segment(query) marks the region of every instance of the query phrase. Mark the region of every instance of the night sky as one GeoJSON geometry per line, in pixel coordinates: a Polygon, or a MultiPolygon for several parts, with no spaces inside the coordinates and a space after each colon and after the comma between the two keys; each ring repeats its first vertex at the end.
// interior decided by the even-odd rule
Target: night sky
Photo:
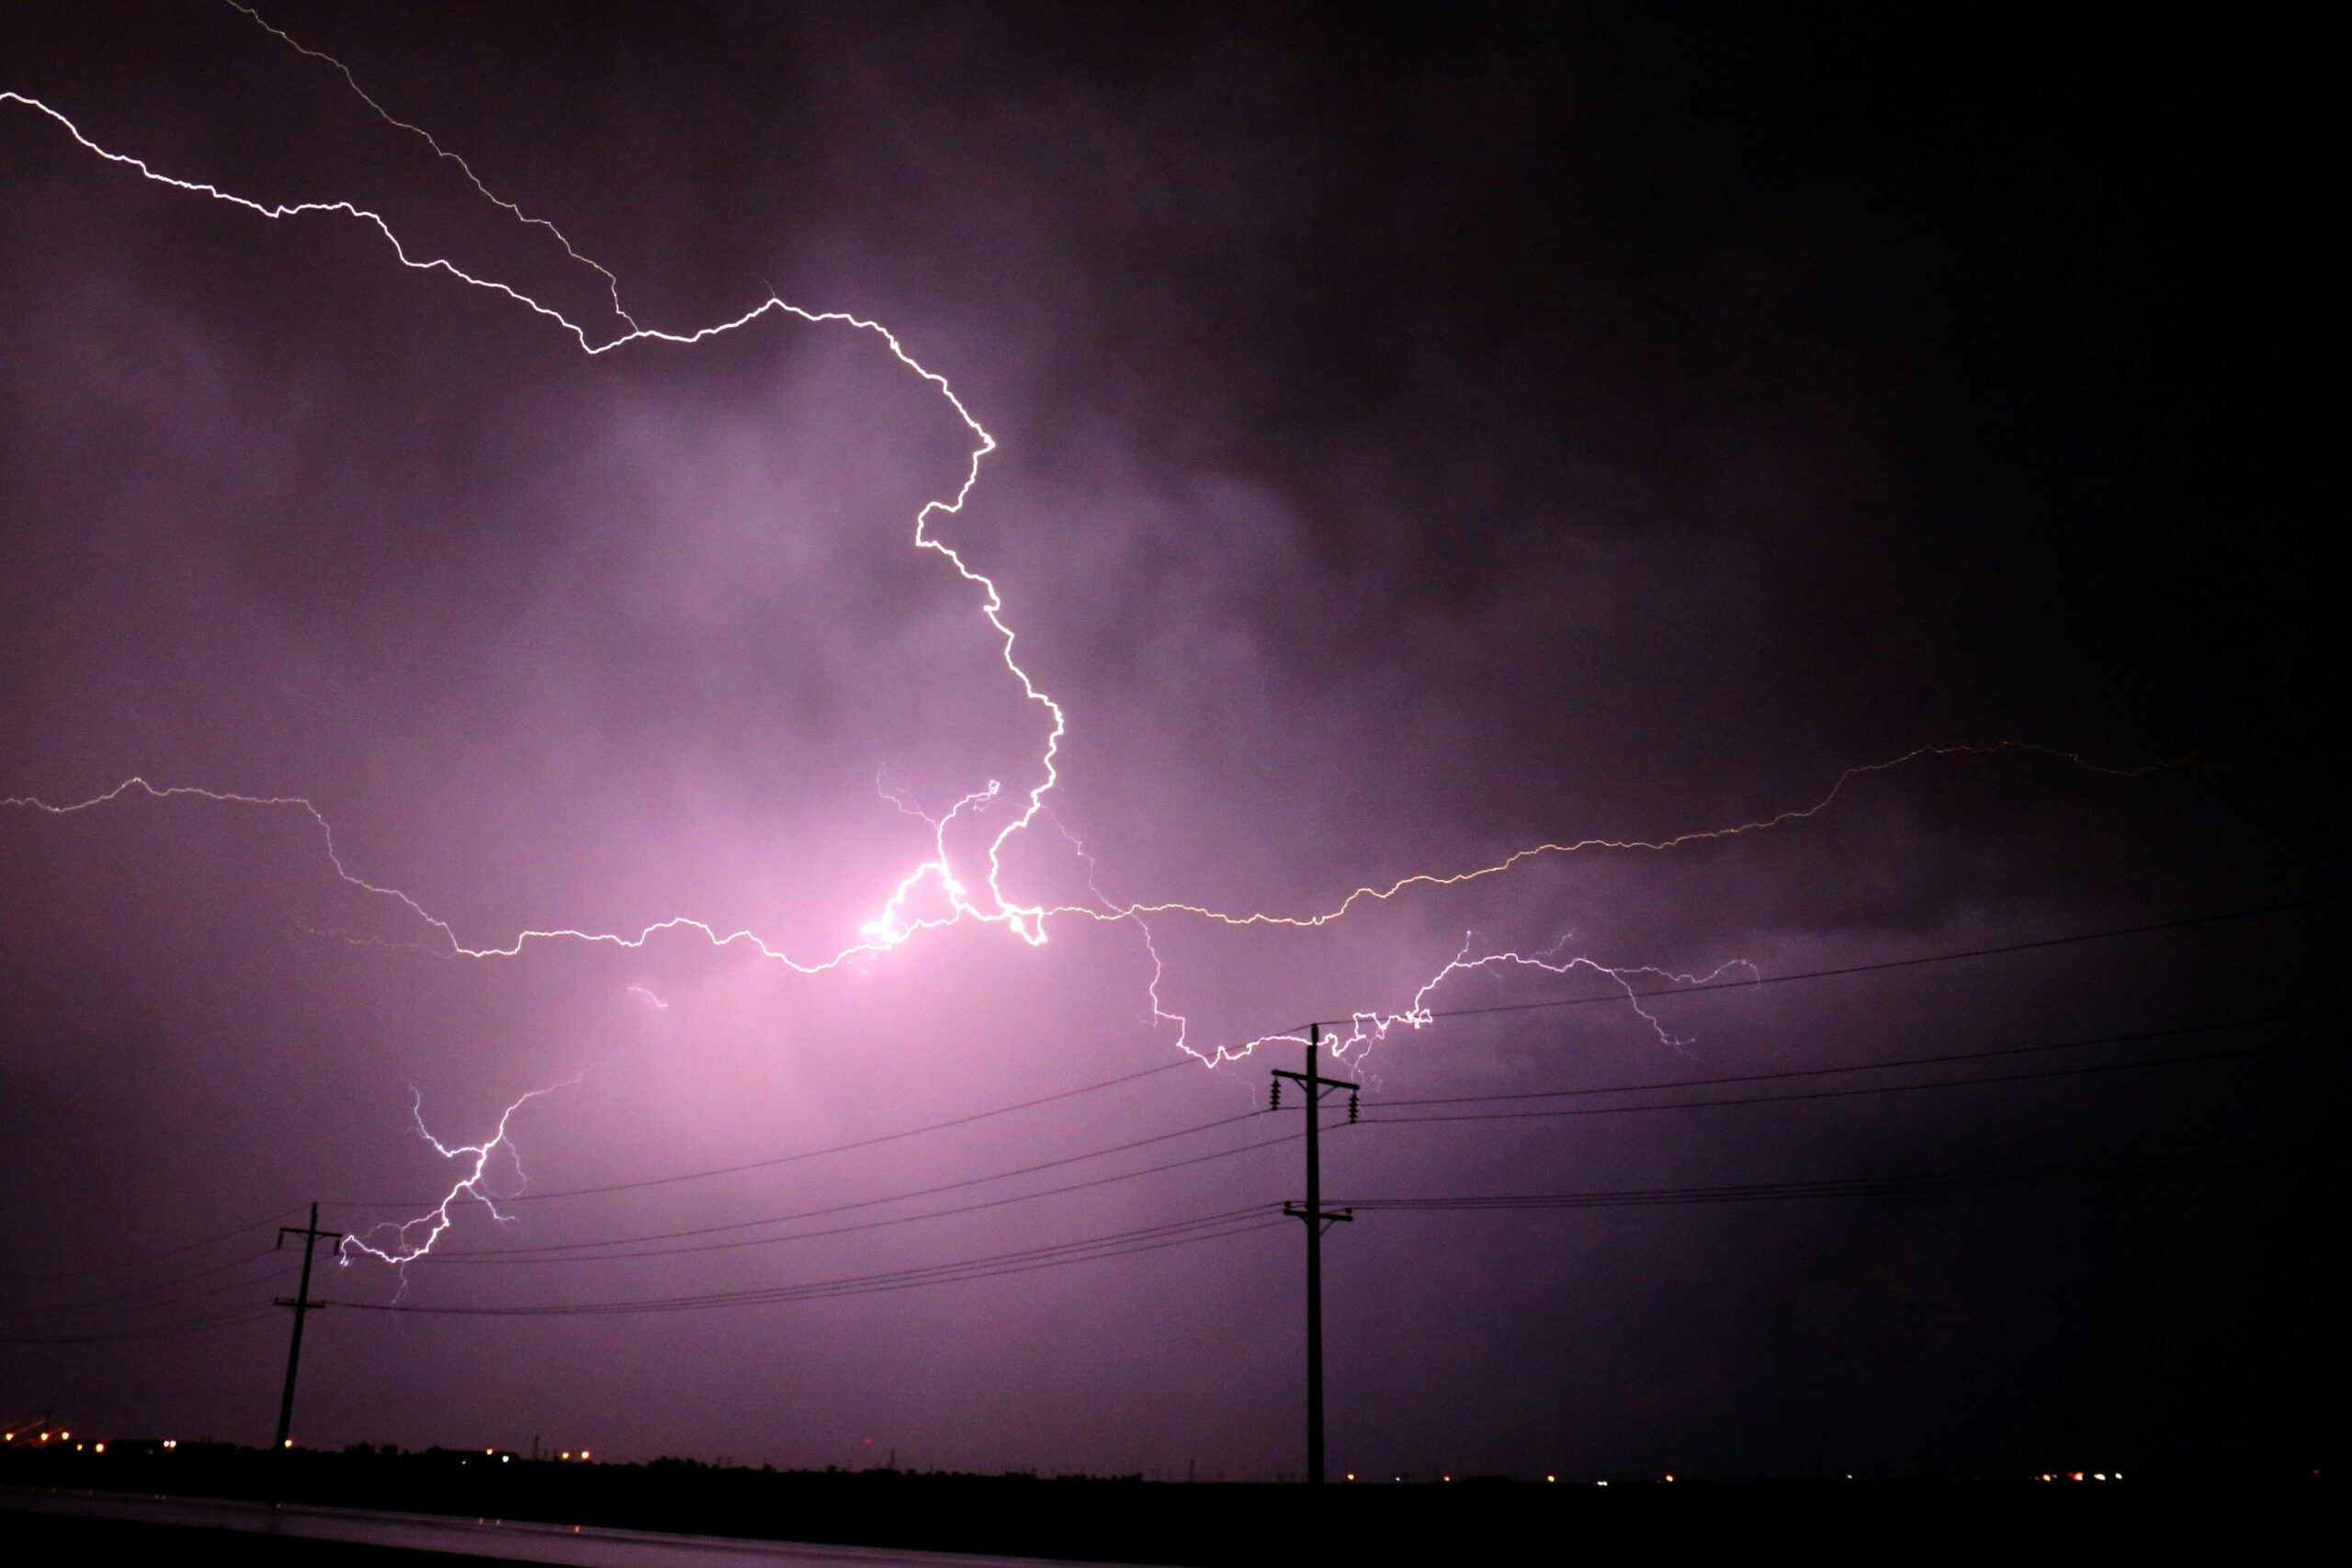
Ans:
{"type": "Polygon", "coordinates": [[[2341,1406],[2332,973],[2338,839],[2324,815],[2319,568],[2310,159],[2291,40],[2017,14],[1868,7],[288,5],[264,12],[543,225],[235,8],[175,2],[6,9],[0,80],[107,148],[266,204],[347,201],[382,215],[405,246],[537,303],[403,265],[374,226],[333,213],[270,220],[109,164],[24,101],[0,112],[0,1418],[54,1411],[90,1431],[268,1440],[295,1262],[270,1230],[314,1199],[343,1233],[424,1213],[464,1172],[417,1134],[479,1144],[526,1090],[487,1175],[511,1222],[463,1202],[429,1259],[322,1269],[326,1312],[307,1331],[298,1441],[572,1447],[801,1465],[1295,1474],[1303,1463],[1297,1099],[1257,1116],[1293,1043],[1206,1069],[1183,1054],[1358,1013],[1399,1014],[1457,953],[1773,981],[1629,1003],[1605,973],[1490,964],[1427,994],[1439,1017],[1346,1054],[1365,1122],[1324,1137],[1326,1201],[1873,1183],[1865,1191],[1495,1212],[1363,1210],[1325,1244],[1334,1472],[1800,1474],[2301,1462],[2341,1406]],[[691,346],[623,337],[606,277],[641,327],[683,335],[781,300],[881,322],[998,443],[937,537],[997,585],[1021,667],[1068,718],[1043,811],[1002,845],[1001,891],[1051,915],[1037,946],[991,915],[988,847],[1043,783],[1046,733],[968,583],[913,528],[965,482],[973,433],[878,333],[774,314],[691,346]],[[640,1314],[469,1315],[439,1310],[677,1301],[1000,1258],[1108,1235],[1124,1255],[910,1289],[640,1314]],[[1815,816],[1669,850],[1589,848],[1354,906],[1323,925],[1235,925],[1166,906],[1307,919],[1410,875],[1470,872],[1543,843],[1659,840],[1814,807],[1815,816]],[[961,797],[944,841],[978,911],[875,943],[862,933],[961,797]],[[305,807],[105,794],[132,778],[309,804],[305,807]],[[1082,1089],[1029,1109],[787,1164],[775,1160],[1082,1089]],[[1731,1078],[1744,1084],[1544,1100],[1464,1098],[1731,1078]],[[2066,945],[1796,978],[2077,935],[2066,945]]]}

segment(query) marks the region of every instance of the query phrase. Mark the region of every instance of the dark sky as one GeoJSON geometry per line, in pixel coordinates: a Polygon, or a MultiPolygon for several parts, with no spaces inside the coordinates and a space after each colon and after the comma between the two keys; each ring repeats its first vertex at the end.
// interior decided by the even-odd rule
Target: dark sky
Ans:
{"type": "MultiPolygon", "coordinates": [[[[1459,1213],[1365,1210],[1327,1246],[1335,1470],[1725,1474],[2297,1461],[2343,1388],[2331,1290],[2340,1230],[2312,1156],[2344,1084],[2322,1013],[2337,837],[2306,773],[2319,743],[2312,192],[2290,41],[1964,9],[270,5],[475,175],[616,278],[641,327],[674,335],[742,317],[771,295],[883,323],[999,443],[939,537],[995,581],[1023,667],[1069,732],[1045,812],[1004,842],[1003,897],[1024,907],[1162,908],[1138,919],[1048,917],[1043,946],[991,919],[988,845],[1045,779],[1042,706],[1025,702],[981,605],[944,557],[914,547],[914,518],[963,483],[973,438],[879,333],[773,315],[694,345],[638,341],[594,270],[385,120],[327,64],[205,2],[12,9],[0,24],[0,86],[66,116],[91,141],[265,204],[348,201],[380,214],[273,220],[107,164],[29,103],[0,102],[0,1417],[52,1408],[87,1428],[267,1440],[293,1259],[267,1227],[322,1200],[339,1232],[428,1209],[463,1171],[418,1138],[411,1106],[447,1143],[479,1143],[522,1093],[492,1170],[502,1226],[465,1203],[430,1259],[327,1269],[296,1433],[304,1441],[584,1446],[820,1464],[1273,1474],[1301,1463],[1298,1225],[1242,1226],[1302,1194],[1295,1141],[1057,1192],[1298,1130],[1243,1119],[1284,1045],[1200,1068],[1194,1048],[1394,1013],[1458,953],[1777,982],[1624,1001],[1439,1018],[1326,1068],[1358,1077],[1366,1123],[1326,1139],[1330,1201],[1716,1189],[1951,1175],[1988,1179],[1772,1201],[1459,1213]],[[940,814],[996,781],[944,840],[976,912],[810,976],[695,929],[492,955],[531,929],[619,934],[684,916],[817,965],[861,942],[940,814]],[[468,1315],[439,1309],[670,1302],[1056,1248],[1097,1236],[1198,1243],[896,1292],[650,1314],[468,1315]],[[1359,888],[1588,839],[1642,840],[1819,812],[1673,850],[1554,852],[1313,926],[1235,925],[1168,908],[1298,919],[1359,888]],[[1583,1100],[1405,1103],[1951,1057],[1939,1066],[1583,1100]],[[961,1127],[719,1177],[645,1185],[1141,1077],[961,1127]],[[2078,934],[2168,929],[1817,980],[1787,977],[2078,934]],[[134,777],[301,807],[139,794],[53,815],[134,777]],[[893,1196],[1180,1134],[1123,1152],[906,1200],[893,1196]],[[1406,1116],[1568,1109],[1604,1114],[1441,1122],[1406,1116]]],[[[1449,977],[1437,1010],[1609,997],[1593,971],[1507,964],[1449,977]]]]}

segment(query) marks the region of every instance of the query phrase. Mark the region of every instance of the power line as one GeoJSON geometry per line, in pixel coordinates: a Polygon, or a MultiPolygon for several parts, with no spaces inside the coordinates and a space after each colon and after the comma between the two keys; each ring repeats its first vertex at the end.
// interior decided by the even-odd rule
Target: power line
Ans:
{"type": "Polygon", "coordinates": [[[159,1337],[209,1328],[238,1326],[265,1320],[274,1314],[274,1307],[265,1304],[257,1306],[242,1305],[174,1323],[83,1335],[32,1337],[0,1337],[0,1345],[62,1345],[108,1343],[159,1337]]]}
{"type": "Polygon", "coordinates": [[[1624,1106],[1579,1107],[1533,1111],[1449,1113],[1407,1117],[1365,1115],[1364,1124],[1402,1125],[1419,1122],[1464,1122],[1608,1115],[1802,1101],[2065,1077],[2104,1072],[2237,1060],[2316,1049],[2318,1042],[2258,1046],[2235,1052],[2215,1052],[2143,1060],[2076,1066],[2033,1072],[1987,1075],[1903,1084],[1877,1085],[1782,1095],[1748,1096],[1624,1106]]]}
{"type": "MultiPolygon", "coordinates": [[[[1199,1064],[1199,1059],[1188,1055],[1146,1069],[937,1122],[834,1145],[729,1166],[631,1181],[499,1199],[502,1203],[548,1201],[673,1184],[784,1165],[853,1151],[984,1121],[1127,1084],[1199,1064]]],[[[300,1210],[291,1204],[247,1224],[171,1247],[79,1269],[36,1273],[0,1273],[0,1285],[42,1283],[119,1271],[184,1255],[269,1226],[300,1210]]],[[[349,1208],[412,1208],[419,1201],[347,1201],[334,1206],[349,1208]]],[[[207,1276],[237,1265],[233,1263],[144,1288],[152,1289],[207,1276]]]]}
{"type": "MultiPolygon", "coordinates": [[[[197,1272],[167,1280],[147,1281],[129,1289],[67,1303],[72,1310],[104,1307],[117,1303],[130,1302],[154,1292],[215,1276],[272,1256],[271,1249],[264,1249],[197,1272]]],[[[22,1312],[51,1309],[43,1308],[0,1308],[0,1315],[8,1315],[22,1312]]]]}
{"type": "MultiPolygon", "coordinates": [[[[1425,1212],[1666,1206],[1708,1203],[1845,1198],[2064,1179],[2131,1179],[2228,1173],[2314,1161],[2326,1156],[2312,1147],[2258,1145],[1979,1170],[1685,1188],[1429,1197],[1379,1197],[1344,1201],[1344,1208],[1370,1211],[1425,1212]]],[[[1186,1219],[935,1265],[732,1292],[580,1303],[438,1306],[336,1302],[328,1304],[361,1310],[427,1315],[476,1316],[572,1316],[647,1314],[833,1299],[1010,1275],[1219,1239],[1286,1225],[1289,1217],[1268,1214],[1266,1205],[1250,1205],[1186,1219]]]]}
{"type": "Polygon", "coordinates": [[[1591,1190],[1573,1192],[1352,1199],[1341,1201],[1347,1208],[1370,1212],[1469,1212],[1500,1210],[1612,1208],[1843,1198],[2061,1180],[2141,1178],[2229,1173],[2312,1162],[2325,1156],[2313,1146],[2257,1146],[2154,1154],[2097,1161],[2078,1161],[1978,1170],[1682,1188],[1591,1190]]]}
{"type": "MultiPolygon", "coordinates": [[[[168,1288],[164,1283],[116,1296],[53,1305],[0,1309],[0,1317],[36,1317],[93,1313],[131,1314],[211,1298],[255,1287],[284,1272],[288,1260],[278,1255],[279,1268],[212,1288],[175,1296],[146,1299],[153,1291],[168,1288]]],[[[239,1260],[237,1268],[273,1255],[266,1253],[239,1260]]]]}
{"type": "Polygon", "coordinates": [[[238,1291],[270,1283],[288,1270],[285,1267],[246,1280],[200,1292],[191,1292],[160,1301],[143,1303],[137,1307],[121,1309],[127,1311],[145,1311],[156,1306],[183,1303],[233,1293],[238,1291]]]}
{"type": "MultiPolygon", "coordinates": [[[[963,1126],[1116,1087],[1185,1067],[1201,1066],[1201,1059],[1187,1055],[1149,1068],[1013,1103],[994,1107],[933,1122],[831,1145],[729,1165],[652,1178],[501,1198],[501,1203],[544,1201],[664,1186],[777,1167],[854,1151],[963,1126]]],[[[341,1208],[409,1208],[431,1201],[330,1200],[330,1206],[341,1208]]]]}
{"type": "Polygon", "coordinates": [[[564,1252],[713,1235],[809,1218],[819,1218],[913,1198],[956,1190],[1099,1158],[1256,1119],[1260,1112],[1251,1111],[1097,1149],[1001,1171],[806,1211],[667,1232],[645,1234],[594,1242],[545,1244],[528,1247],[484,1249],[470,1256],[515,1256],[549,1252],[564,1252]]]}
{"type": "MultiPolygon", "coordinates": [[[[436,1260],[455,1264],[578,1263],[643,1259],[781,1244],[932,1220],[1034,1201],[1238,1155],[1302,1137],[1295,1134],[1134,1170],[949,1209],[786,1235],[755,1237],[678,1247],[656,1247],[644,1244],[685,1241],[747,1229],[821,1218],[900,1201],[952,1191],[1115,1154],[1253,1119],[1253,1112],[1049,1161],[874,1198],[722,1224],[590,1241],[436,1255],[436,1260]]],[[[1688,1102],[1517,1112],[1397,1116],[1379,1113],[1389,1106],[1437,1105],[1641,1092],[1983,1059],[2178,1035],[2231,1027],[2252,1027],[2319,1016],[2298,1014],[2113,1035],[2067,1042],[1880,1063],[1723,1077],[1481,1097],[1457,1097],[1384,1102],[1363,1120],[1369,1124],[1602,1114],[1775,1102],[2023,1080],[2079,1073],[2257,1055],[2308,1046],[2286,1045],[2008,1075],[1991,1075],[1793,1095],[1717,1098],[1688,1102]]]]}
{"type": "MultiPolygon", "coordinates": [[[[1113,1088],[1195,1065],[1199,1058],[1187,1056],[1150,1068],[930,1123],[832,1145],[728,1166],[624,1182],[518,1195],[501,1202],[541,1201],[670,1185],[766,1168],[848,1152],[965,1125],[1113,1088]]],[[[1731,982],[1632,992],[1634,999],[1687,995],[1696,992],[1747,988],[2023,952],[2319,908],[2330,900],[2313,899],[2233,910],[2006,944],[1731,982]]],[[[281,1209],[264,1218],[177,1246],[85,1268],[37,1273],[0,1274],[0,1285],[45,1282],[123,1270],[183,1255],[268,1226],[293,1210],[281,1209]]],[[[1628,993],[1622,992],[1535,1002],[1430,1010],[1430,1017],[1460,1017],[1597,1004],[1627,999],[1628,993]]],[[[1561,1095],[1621,1092],[1655,1087],[1698,1087],[1742,1080],[1685,1080],[1681,1085],[1626,1086],[1623,1089],[1561,1091],[1561,1095]]],[[[337,1205],[349,1208],[409,1207],[416,1202],[357,1200],[337,1205]]],[[[673,1239],[666,1234],[594,1244],[577,1244],[582,1247],[625,1246],[637,1241],[673,1239]]],[[[1897,1066],[1887,1063],[1817,1070],[1824,1073],[1897,1066]]],[[[1436,1117],[1386,1117],[1376,1114],[1371,1120],[1396,1122],[1442,1119],[1436,1117]]],[[[1386,1101],[1387,1106],[1443,1103],[1438,1100],[1386,1101]]],[[[792,1218],[815,1217],[812,1213],[744,1224],[780,1223],[792,1218]]],[[[1932,1065],[1936,1058],[1922,1058],[1905,1065],[1932,1065]]],[[[1717,1100],[1703,1103],[1721,1104],[1763,1102],[1717,1100]]],[[[1969,1082],[2008,1081],[1987,1077],[1969,1082]]],[[[895,1196],[921,1196],[932,1190],[895,1196]]],[[[486,1259],[492,1253],[467,1255],[486,1259]]],[[[1678,1109],[1671,1106],[1624,1109],[1678,1109]]],[[[1755,1082],[1772,1075],[1753,1075],[1755,1082]]],[[[1486,1097],[1460,1097],[1464,1102],[1486,1097]]],[[[2027,1046],[2018,1053],[2042,1048],[2027,1046]]],[[[1790,1096],[1777,1099],[1819,1098],[1790,1096]]],[[[1939,1085],[1898,1087],[1945,1087],[1939,1085]]],[[[1528,1098],[1554,1097],[1539,1094],[1528,1098]]]]}
{"type": "Polygon", "coordinates": [[[330,1305],[372,1311],[434,1315],[499,1316],[615,1315],[702,1310],[859,1295],[1002,1276],[1193,1244],[1287,1224],[1261,1204],[1069,1242],[957,1260],[944,1264],[744,1291],[602,1302],[523,1305],[436,1306],[334,1302],[330,1305]]]}
{"type": "MultiPolygon", "coordinates": [[[[1990,947],[1919,955],[1895,960],[1736,981],[1523,1003],[1432,1010],[1426,1016],[1449,1018],[1587,1005],[1775,985],[2028,951],[2316,908],[2329,901],[2315,899],[2208,914],[1990,947]]],[[[1151,1067],[1034,1098],[866,1138],[739,1163],[620,1182],[522,1194],[497,1200],[503,1203],[546,1201],[645,1189],[733,1175],[851,1152],[966,1125],[1096,1092],[1202,1064],[1203,1059],[1189,1055],[1151,1067]]],[[[331,1200],[330,1206],[345,1209],[407,1209],[433,1200],[331,1200]]]]}
{"type": "MultiPolygon", "coordinates": [[[[1740,981],[1715,981],[1636,991],[1625,990],[1567,998],[1426,1010],[1418,1015],[1428,1018],[1455,1018],[1555,1009],[1758,987],[2014,953],[2320,908],[2333,900],[2309,899],[1998,945],[1781,975],[1761,976],[1740,981]]],[[[1318,1021],[1345,1025],[1350,1019],[1318,1021]]]]}
{"type": "MultiPolygon", "coordinates": [[[[1128,1180],[1299,1141],[1306,1135],[1302,1131],[1112,1175],[941,1210],[786,1235],[631,1252],[548,1256],[516,1256],[507,1252],[489,1251],[427,1255],[436,1264],[526,1265],[595,1263],[729,1250],[816,1239],[939,1219],[1021,1203],[1128,1180]]],[[[1344,1124],[1326,1123],[1325,1131],[1344,1124]]],[[[575,1244],[582,1247],[620,1244],[575,1244]]]]}
{"type": "Polygon", "coordinates": [[[101,1297],[88,1299],[85,1304],[100,1306],[114,1303],[133,1301],[151,1292],[215,1277],[262,1259],[283,1257],[275,1247],[259,1251],[209,1269],[166,1280],[147,1281],[130,1290],[101,1297]]]}
{"type": "Polygon", "coordinates": [[[295,1210],[284,1207],[263,1218],[223,1232],[168,1248],[117,1259],[107,1263],[72,1269],[38,1273],[0,1274],[0,1284],[45,1282],[114,1271],[179,1256],[254,1231],[266,1229],[295,1210]]]}
{"type": "Polygon", "coordinates": [[[1646,1083],[1461,1096],[1381,1100],[1377,1107],[1469,1104],[1618,1094],[1702,1087],[1713,1087],[1995,1059],[2243,1028],[2265,1027],[2328,1017],[2324,1010],[2261,1016],[2028,1045],[1819,1067],[1787,1069],[1713,1077],[1661,1080],[1646,1083]]]}

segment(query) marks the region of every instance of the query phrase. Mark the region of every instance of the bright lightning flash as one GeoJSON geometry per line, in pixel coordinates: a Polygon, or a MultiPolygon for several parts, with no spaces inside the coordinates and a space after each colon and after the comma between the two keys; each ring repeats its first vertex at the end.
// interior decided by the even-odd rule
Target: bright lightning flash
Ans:
{"type": "MultiPolygon", "coordinates": [[[[372,227],[401,265],[503,297],[565,333],[591,357],[631,348],[689,347],[772,317],[871,334],[898,363],[937,390],[970,434],[966,470],[952,494],[925,502],[913,520],[913,547],[943,559],[973,591],[1004,667],[1044,723],[1035,781],[1014,793],[983,854],[960,863],[948,840],[959,825],[1008,805],[1006,786],[993,780],[934,818],[885,786],[883,796],[928,826],[928,851],[902,874],[852,941],[831,954],[797,958],[749,930],[724,931],[682,913],[626,933],[561,926],[518,931],[504,941],[473,942],[404,891],[355,874],[341,856],[329,818],[307,797],[239,794],[130,777],[100,795],[59,805],[20,795],[0,805],[62,816],[92,810],[131,796],[299,813],[319,832],[326,861],[343,882],[371,897],[395,901],[462,959],[515,958],[530,944],[560,942],[637,949],[669,932],[700,937],[718,949],[741,945],[803,976],[898,950],[923,932],[968,921],[1001,926],[1028,946],[1044,944],[1054,919],[1133,923],[1152,963],[1148,995],[1153,1029],[1172,1029],[1176,1044],[1209,1066],[1247,1056],[1260,1043],[1302,1038],[1287,1032],[1204,1051],[1189,1043],[1187,1021],[1162,1002],[1166,974],[1147,918],[1164,915],[1231,926],[1317,928],[1414,889],[1454,886],[1503,874],[1532,859],[1592,851],[1657,852],[1793,825],[1827,809],[1856,779],[1927,759],[2034,750],[2090,769],[2080,757],[2023,743],[1928,747],[1843,773],[1815,803],[1741,823],[1652,840],[1587,839],[1527,846],[1485,866],[1412,874],[1385,886],[1362,886],[1318,912],[1229,911],[1183,902],[1114,901],[1093,882],[1094,863],[1073,837],[1069,845],[1088,867],[1092,904],[1025,903],[1004,886],[1005,848],[1036,823],[1055,785],[1068,716],[1021,665],[1001,589],[933,532],[940,520],[958,514],[979,479],[981,462],[997,446],[943,375],[920,363],[887,326],[846,311],[808,310],[773,294],[736,317],[682,333],[640,326],[623,306],[616,275],[579,252],[556,226],[492,192],[465,162],[420,128],[393,117],[339,61],[290,38],[238,0],[227,2],[280,41],[333,69],[385,123],[419,139],[460,171],[475,191],[517,220],[552,234],[569,257],[605,279],[616,325],[599,330],[574,321],[511,284],[411,250],[381,214],[349,201],[269,202],[160,171],[141,158],[100,145],[49,103],[4,89],[0,100],[47,118],[84,151],[164,187],[233,206],[271,221],[325,216],[372,227]]],[[[1560,976],[1582,968],[1613,980],[1665,1044],[1679,1043],[1632,995],[1635,975],[1692,983],[1724,975],[1736,963],[1700,977],[1645,967],[1621,968],[1557,952],[1472,953],[1467,943],[1394,1012],[1360,1011],[1330,1043],[1335,1055],[1353,1062],[1396,1029],[1421,1029],[1434,1021],[1429,996],[1456,975],[1528,967],[1560,976]]],[[[484,1184],[495,1154],[513,1155],[508,1121],[543,1089],[523,1096],[500,1118],[494,1136],[479,1145],[444,1145],[425,1128],[419,1098],[415,1125],[444,1156],[472,1164],[441,1203],[420,1218],[345,1241],[345,1259],[360,1253],[399,1266],[426,1255],[450,1226],[452,1207],[472,1199],[503,1220],[484,1184]]],[[[640,986],[628,988],[658,1010],[669,1005],[640,986]]]]}

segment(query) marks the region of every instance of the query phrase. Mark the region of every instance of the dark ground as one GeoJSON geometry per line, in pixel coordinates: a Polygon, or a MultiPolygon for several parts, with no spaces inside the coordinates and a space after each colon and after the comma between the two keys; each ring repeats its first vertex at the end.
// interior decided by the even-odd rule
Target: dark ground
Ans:
{"type": "Polygon", "coordinates": [[[251,1534],[226,1538],[211,1531],[102,1519],[87,1519],[9,1513],[0,1503],[0,1535],[13,1553],[43,1552],[57,1558],[78,1557],[109,1562],[151,1563],[233,1551],[237,1562],[278,1565],[335,1564],[340,1568],[421,1568],[428,1562],[435,1568],[458,1568],[497,1561],[440,1552],[425,1554],[394,1549],[251,1534]]]}
{"type": "MultiPolygon", "coordinates": [[[[541,1520],[681,1533],[1215,1568],[1297,1562],[1304,1547],[1317,1558],[1396,1562],[1497,1562],[1559,1552],[1566,1541],[1649,1550],[1802,1542],[1815,1554],[1927,1557],[1993,1548],[2029,1556],[2108,1551],[2136,1541],[2182,1551],[2205,1539],[2257,1561],[2319,1525],[2334,1484],[2308,1473],[2128,1477],[2123,1482],[2044,1484],[2027,1479],[1617,1483],[1608,1488],[1465,1479],[1451,1485],[1333,1486],[1316,1498],[1293,1486],[1152,1483],[1119,1479],[721,1470],[678,1461],[642,1465],[576,1465],[441,1452],[396,1456],[296,1453],[280,1466],[255,1450],[169,1454],[12,1454],[0,1467],[0,1483],[252,1498],[447,1515],[541,1520]]],[[[156,1560],[211,1547],[195,1530],[11,1515],[0,1529],[12,1556],[41,1546],[117,1561],[156,1560]]],[[[418,1553],[239,1536],[241,1559],[266,1562],[398,1563],[418,1553]]]]}

